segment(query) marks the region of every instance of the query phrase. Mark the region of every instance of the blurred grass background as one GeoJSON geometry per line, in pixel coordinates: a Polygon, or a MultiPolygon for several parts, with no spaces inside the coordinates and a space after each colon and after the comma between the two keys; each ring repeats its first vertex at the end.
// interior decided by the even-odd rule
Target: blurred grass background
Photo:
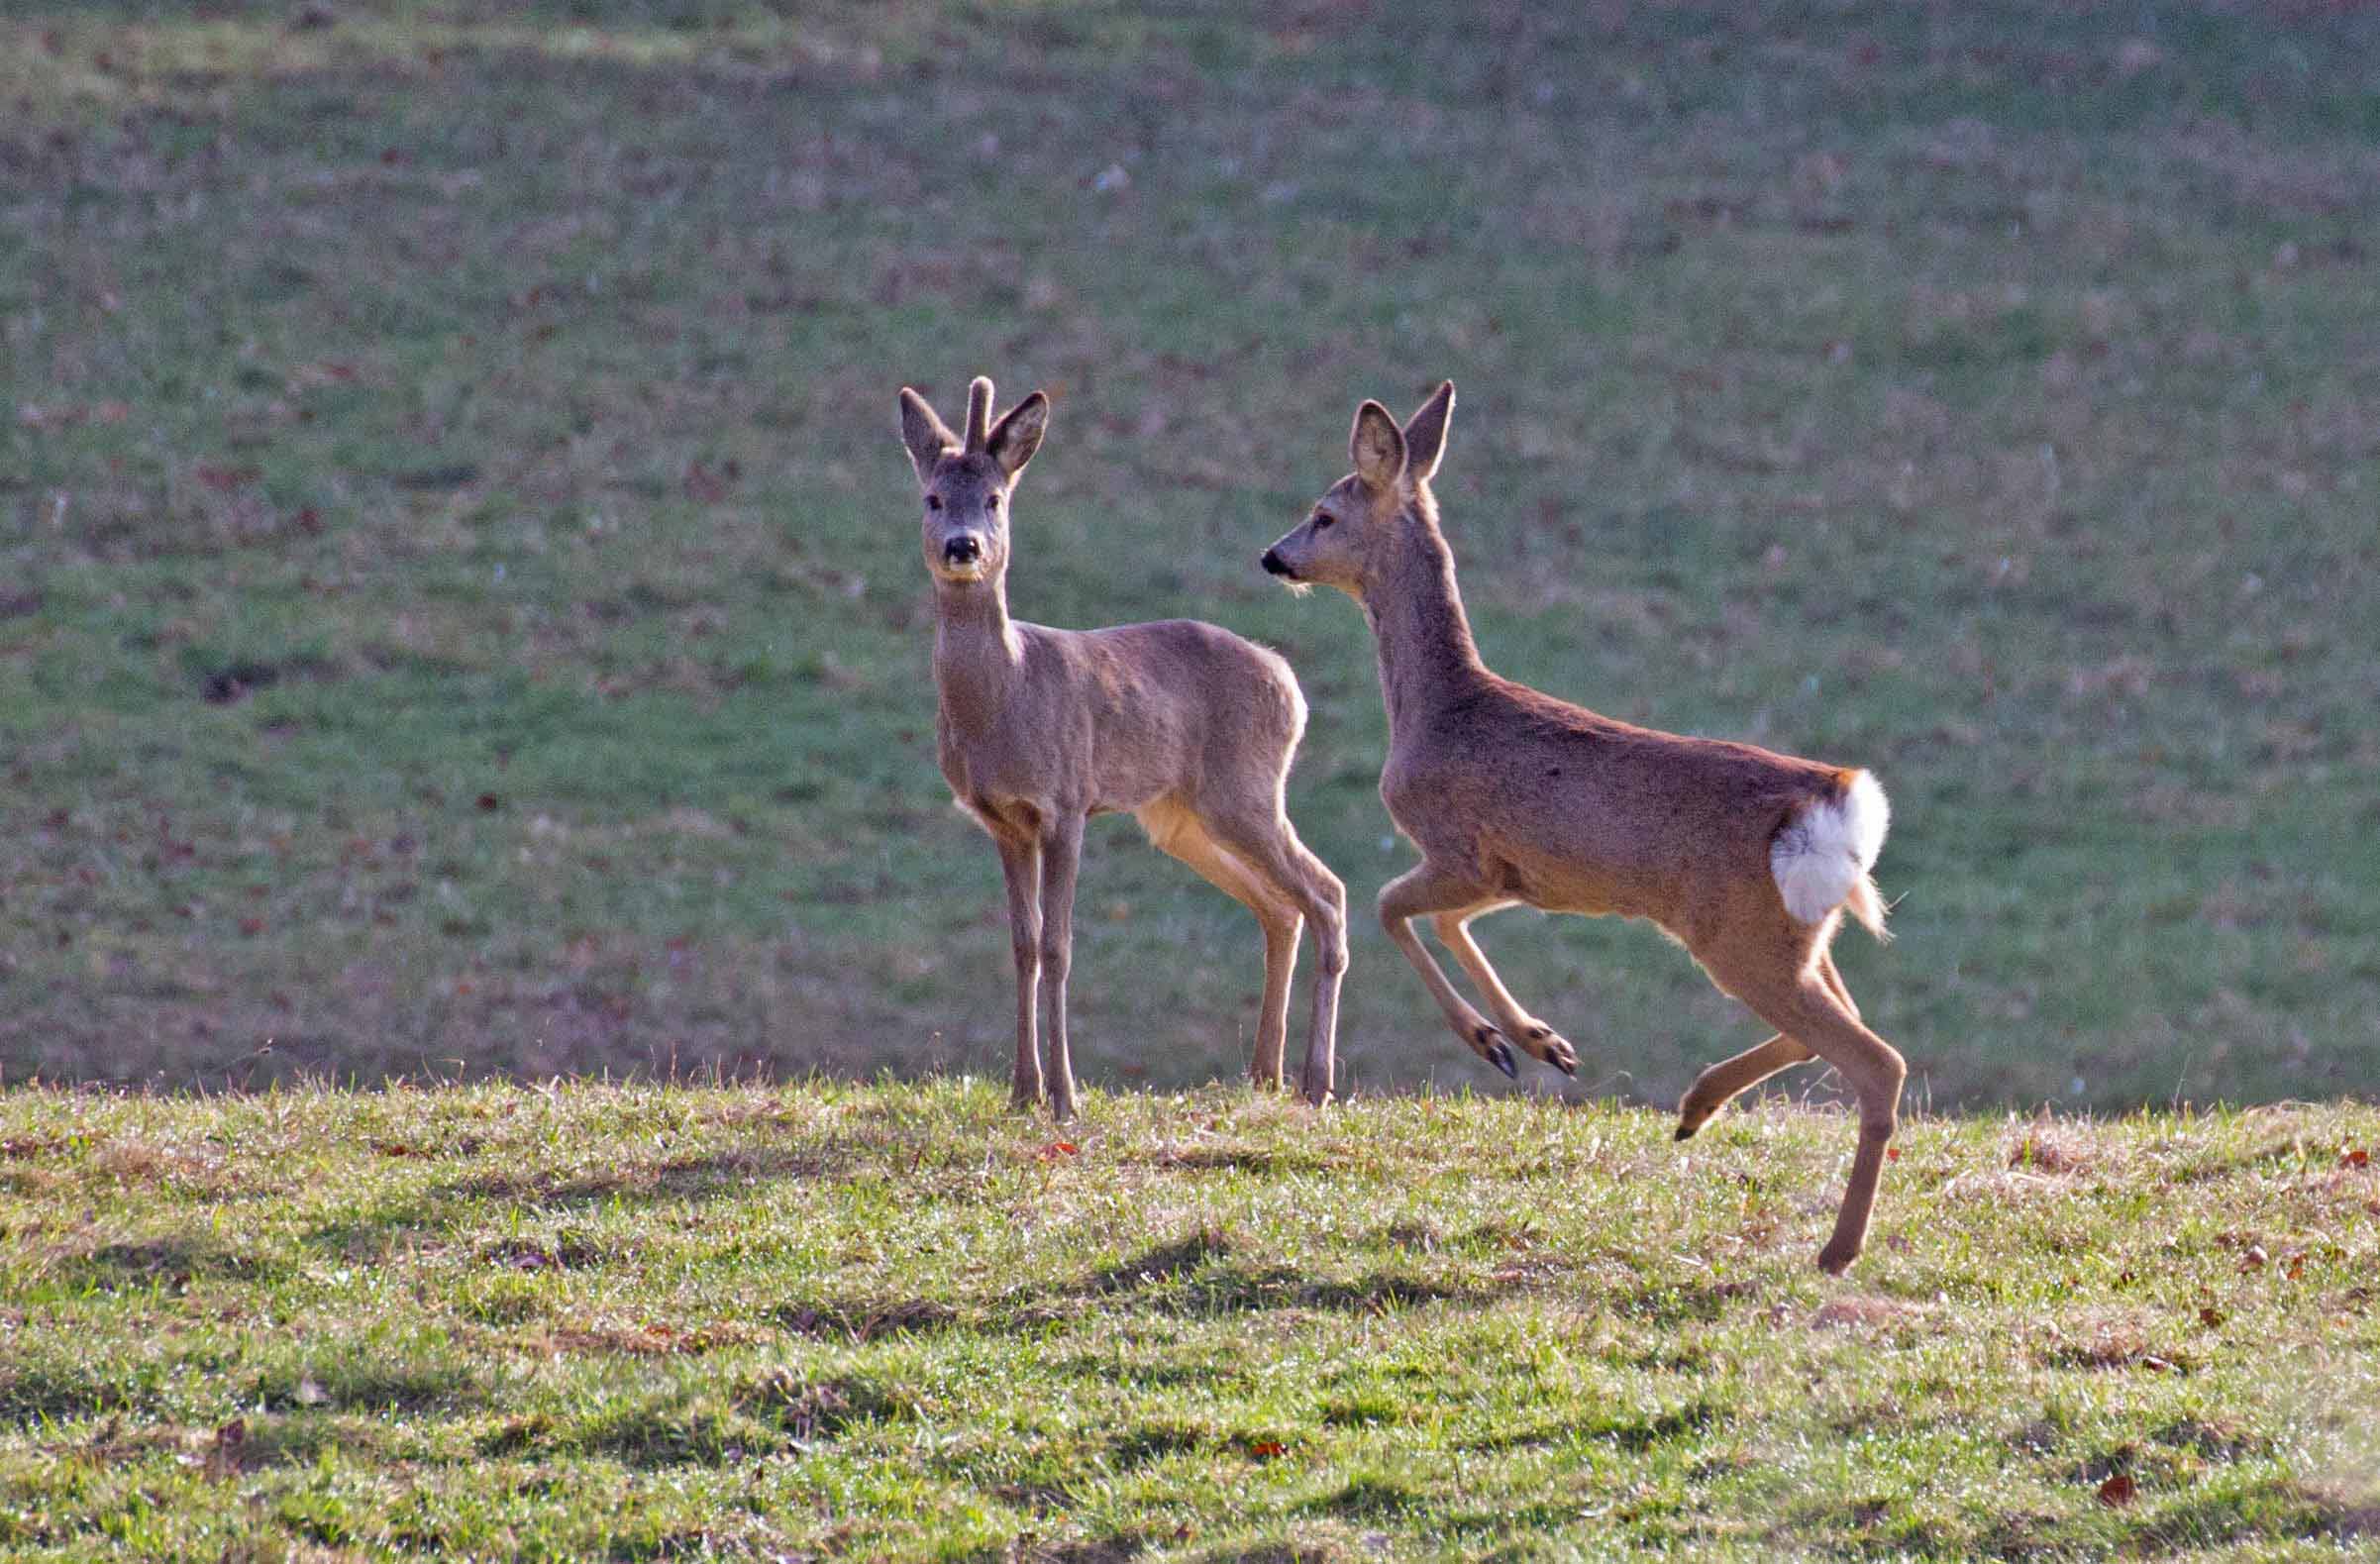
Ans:
{"type": "MultiPolygon", "coordinates": [[[[914,381],[954,415],[968,374],[1056,397],[1052,436],[1019,493],[1015,611],[1060,626],[1195,614],[1282,648],[1315,708],[1291,809],[1361,908],[1407,862],[1374,791],[1385,736],[1366,629],[1347,602],[1283,594],[1253,561],[1343,469],[1347,417],[1364,394],[1405,410],[1442,375],[1463,391],[1440,492],[1484,651],[1499,670],[1619,716],[1875,768],[1897,806],[1882,867],[1900,942],[1839,947],[1869,1018],[1910,1056],[1918,1105],[2371,1095],[2380,1077],[2380,11],[2310,4],[1683,5],[1042,3],[27,3],[0,33],[0,1073],[177,1086],[466,1074],[1006,1072],[1011,983],[996,863],[934,770],[929,607],[892,392],[914,381]]],[[[1097,1085],[1181,1084],[1244,1068],[1261,971],[1247,915],[1109,821],[1087,851],[1074,985],[1078,1070],[1097,1085]]],[[[1645,927],[1507,913],[1480,930],[1514,991],[1582,1048],[1581,1094],[1670,1100],[1695,1070],[1762,1030],[1645,927]]],[[[1502,1088],[1445,1034],[1418,984],[1364,915],[1345,1000],[1343,1085],[1502,1088]]]]}

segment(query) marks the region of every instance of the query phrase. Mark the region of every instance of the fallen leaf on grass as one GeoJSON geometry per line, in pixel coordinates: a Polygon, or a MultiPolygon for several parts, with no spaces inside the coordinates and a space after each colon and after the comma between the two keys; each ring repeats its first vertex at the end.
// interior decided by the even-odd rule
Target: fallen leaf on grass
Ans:
{"type": "Polygon", "coordinates": [[[1036,1159],[1045,1162],[1053,1162],[1078,1155],[1080,1147],[1072,1141],[1058,1140],[1043,1145],[1035,1154],[1036,1159]]]}
{"type": "Polygon", "coordinates": [[[1283,1442],[1275,1440],[1262,1440],[1253,1442],[1250,1447],[1250,1455],[1260,1461],[1277,1459],[1287,1454],[1287,1447],[1283,1442]]]}
{"type": "Polygon", "coordinates": [[[89,422],[112,425],[124,423],[130,415],[130,405],[120,400],[105,400],[86,407],[79,404],[46,407],[31,403],[21,404],[17,422],[29,431],[42,432],[74,428],[89,422]]]}
{"type": "Polygon", "coordinates": [[[2121,43],[2116,52],[2115,62],[2118,73],[2122,79],[2127,80],[2162,63],[2166,56],[2164,51],[2146,39],[2130,37],[2121,43]]]}
{"type": "Polygon", "coordinates": [[[2098,1487],[2097,1496],[2101,1503],[2112,1508],[2121,1508],[2128,1505],[2135,1497],[2137,1490],[2135,1482],[2126,1474],[2119,1473],[2110,1477],[2098,1487]]]}
{"type": "Polygon", "coordinates": [[[325,361],[296,366],[287,377],[287,387],[294,392],[335,384],[348,383],[357,380],[358,372],[355,365],[339,362],[325,361]]]}
{"type": "Polygon", "coordinates": [[[210,1477],[219,1480],[236,1475],[242,1466],[241,1458],[248,1434],[245,1418],[235,1418],[217,1427],[215,1438],[206,1455],[205,1467],[210,1477]]]}
{"type": "Polygon", "coordinates": [[[2343,1150],[2340,1159],[2341,1165],[2352,1169],[2361,1169],[2369,1166],[2371,1156],[2367,1148],[2356,1147],[2343,1150]]]}
{"type": "Polygon", "coordinates": [[[687,497],[703,503],[716,503],[727,497],[736,479],[740,477],[740,465],[731,459],[715,469],[698,461],[689,465],[681,478],[681,488],[687,497]]]}

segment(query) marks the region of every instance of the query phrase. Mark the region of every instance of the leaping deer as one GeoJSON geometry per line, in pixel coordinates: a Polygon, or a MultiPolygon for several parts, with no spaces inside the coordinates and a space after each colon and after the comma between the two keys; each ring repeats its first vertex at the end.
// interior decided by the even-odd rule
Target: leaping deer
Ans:
{"type": "Polygon", "coordinates": [[[1003,585],[1010,559],[1009,496],[1046,433],[1050,402],[1038,389],[993,422],[991,381],[973,380],[963,441],[913,388],[899,392],[902,437],[923,492],[922,550],[935,589],[938,761],[959,804],[993,838],[1004,872],[1017,986],[1013,1099],[1028,1108],[1043,1097],[1044,1070],[1035,1048],[1036,987],[1047,1038],[1047,1092],[1057,1118],[1071,1118],[1076,1104],[1065,1010],[1078,862],[1087,815],[1131,810],[1156,845],[1249,907],[1264,930],[1265,986],[1253,1072],[1259,1086],[1281,1086],[1289,994],[1303,921],[1312,921],[1319,958],[1301,1088],[1316,1106],[1331,1095],[1338,991],[1346,963],[1344,886],[1299,841],[1286,814],[1286,781],[1307,714],[1295,677],[1281,657],[1210,624],[1179,619],[1081,632],[1010,620],[1003,585]]]}
{"type": "Polygon", "coordinates": [[[1778,1036],[1702,1072],[1681,1105],[1677,1138],[1686,1139],[1735,1095],[1786,1067],[1820,1057],[1850,1082],[1861,1107],[1859,1144],[1833,1234],[1817,1258],[1821,1269],[1839,1275],[1861,1252],[1906,1072],[1902,1056],[1865,1026],[1827,951],[1844,911],[1884,939],[1884,909],[1870,875],[1887,831],[1888,800],[1868,772],[1822,765],[1741,744],[1685,737],[1619,722],[1500,677],[1484,666],[1468,624],[1429,483],[1442,458],[1455,393],[1445,381],[1401,429],[1378,401],[1363,402],[1350,435],[1354,470],[1323,493],[1306,520],[1264,554],[1263,568],[1293,583],[1333,585],[1357,599],[1373,628],[1392,738],[1380,787],[1389,812],[1423,860],[1381,891],[1378,913],[1465,1044],[1512,1076],[1510,1045],[1575,1076],[1574,1049],[1510,995],[1466,929],[1472,918],[1507,906],[1649,918],[1686,947],[1716,985],[1778,1028],[1778,1036]],[[1487,1000],[1493,1024],[1459,995],[1409,925],[1424,913],[1487,1000]]]}

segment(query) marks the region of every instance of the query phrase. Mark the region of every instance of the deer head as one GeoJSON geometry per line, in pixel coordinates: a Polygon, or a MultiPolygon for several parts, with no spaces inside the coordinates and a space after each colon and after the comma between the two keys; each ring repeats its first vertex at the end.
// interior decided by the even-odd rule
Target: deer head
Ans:
{"type": "Polygon", "coordinates": [[[1267,550],[1261,561],[1263,568],[1299,589],[1311,584],[1332,585],[1360,598],[1391,539],[1397,517],[1415,504],[1440,466],[1455,393],[1452,381],[1444,381],[1401,430],[1382,403],[1367,399],[1358,409],[1351,432],[1350,453],[1355,469],[1337,482],[1315,502],[1305,521],[1267,550]]]}
{"type": "Polygon", "coordinates": [[[1038,389],[995,420],[989,418],[994,388],[989,378],[979,376],[971,384],[965,439],[954,435],[920,394],[905,385],[899,395],[902,436],[920,483],[924,503],[921,543],[926,566],[938,581],[964,585],[997,579],[1005,571],[1009,554],[1007,517],[1009,494],[1046,434],[1050,401],[1038,389]]]}

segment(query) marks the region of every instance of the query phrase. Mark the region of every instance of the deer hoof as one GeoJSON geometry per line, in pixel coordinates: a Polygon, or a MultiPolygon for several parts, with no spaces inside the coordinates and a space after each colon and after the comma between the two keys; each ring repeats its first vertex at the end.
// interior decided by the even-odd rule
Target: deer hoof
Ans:
{"type": "Polygon", "coordinates": [[[1486,1048],[1484,1057],[1508,1079],[1517,1079],[1517,1068],[1511,1050],[1507,1044],[1500,1038],[1486,1048]]]}
{"type": "Polygon", "coordinates": [[[1840,1245],[1830,1242],[1819,1254],[1816,1262],[1819,1270],[1830,1276],[1842,1276],[1858,1257],[1860,1250],[1858,1245],[1840,1245]]]}
{"type": "Polygon", "coordinates": [[[1531,1023],[1513,1033],[1523,1052],[1575,1079],[1577,1071],[1577,1056],[1571,1045],[1551,1028],[1541,1023],[1531,1023]]]}
{"type": "Polygon", "coordinates": [[[1703,1126],[1712,1118],[1723,1104],[1698,1102],[1691,1091],[1687,1099],[1681,1103],[1679,1121],[1675,1136],[1676,1141],[1684,1141],[1693,1138],[1703,1126]]]}

